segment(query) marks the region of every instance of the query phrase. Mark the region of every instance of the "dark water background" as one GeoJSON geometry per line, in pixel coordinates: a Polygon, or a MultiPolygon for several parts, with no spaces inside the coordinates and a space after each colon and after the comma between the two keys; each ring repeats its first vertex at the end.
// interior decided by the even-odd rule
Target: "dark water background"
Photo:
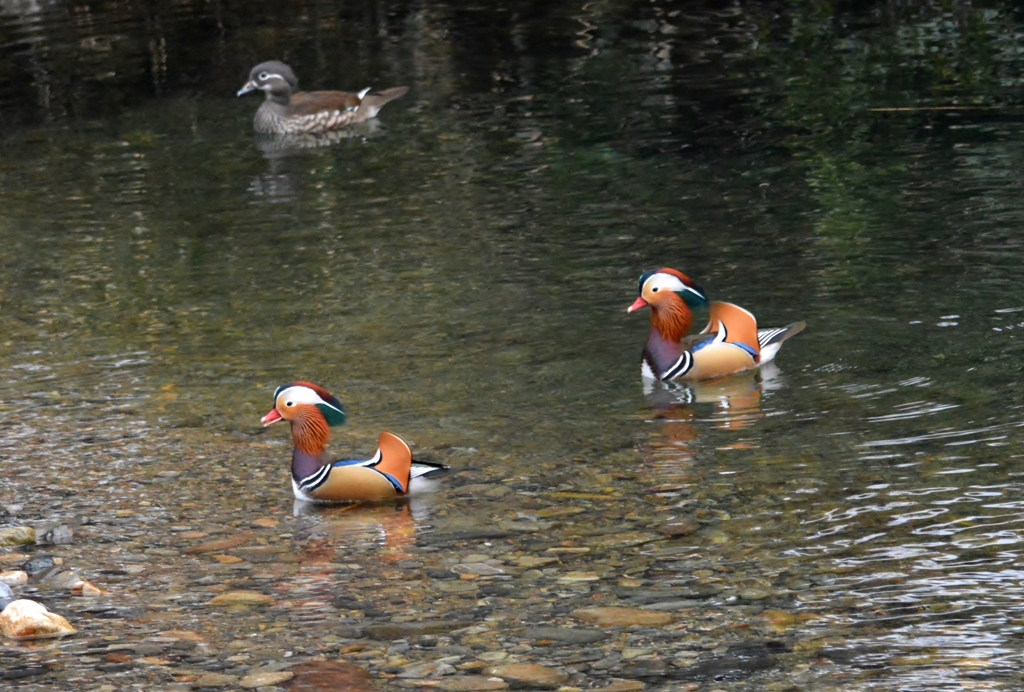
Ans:
{"type": "MultiPolygon", "coordinates": [[[[771,591],[768,607],[807,618],[778,636],[804,659],[701,683],[707,689],[1019,689],[1023,631],[1024,318],[1022,16],[1013,3],[699,3],[637,2],[75,3],[11,1],[0,4],[0,473],[0,502],[18,507],[12,526],[89,518],[68,559],[133,603],[152,603],[166,583],[117,572],[124,555],[191,588],[176,531],[236,528],[264,515],[280,519],[284,541],[327,520],[292,516],[285,431],[257,432],[275,386],[299,378],[319,382],[346,401],[351,421],[333,448],[368,452],[380,428],[394,429],[457,471],[430,518],[416,519],[417,540],[514,518],[526,508],[577,502],[585,512],[551,530],[554,542],[653,527],[676,516],[695,516],[704,528],[687,544],[705,559],[771,591]],[[785,346],[768,376],[695,392],[697,404],[665,404],[679,392],[645,396],[637,367],[647,316],[626,315],[640,272],[657,266],[679,267],[716,297],[748,306],[766,327],[806,319],[809,329],[785,346]],[[233,98],[253,64],[271,57],[290,62],[306,89],[410,86],[410,94],[383,109],[378,131],[314,150],[275,153],[253,145],[250,120],[259,100],[233,98]],[[453,490],[469,480],[514,491],[489,503],[453,490]]],[[[108,675],[64,662],[36,686],[166,683],[139,668],[108,675]]],[[[126,619],[92,620],[82,612],[78,638],[20,655],[55,661],[96,632],[131,640],[126,619]]],[[[374,558],[379,530],[336,529],[338,549],[374,558]]],[[[688,572],[650,547],[645,589],[688,572]]],[[[213,616],[185,607],[197,628],[213,616]]]]}

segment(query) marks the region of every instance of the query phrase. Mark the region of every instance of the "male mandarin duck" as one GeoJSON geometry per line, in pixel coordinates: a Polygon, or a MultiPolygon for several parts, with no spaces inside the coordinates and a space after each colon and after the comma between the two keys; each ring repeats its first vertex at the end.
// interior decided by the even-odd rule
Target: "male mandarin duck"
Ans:
{"type": "Polygon", "coordinates": [[[642,373],[645,378],[666,381],[675,379],[693,381],[715,378],[758,367],[772,360],[784,341],[806,328],[805,322],[797,322],[781,328],[758,329],[755,317],[744,308],[725,302],[709,302],[704,292],[688,277],[675,269],[664,268],[644,273],[640,278],[638,286],[639,296],[628,309],[630,313],[647,306],[651,308],[651,333],[642,354],[642,373]],[[708,325],[698,334],[687,336],[693,320],[692,308],[709,306],[710,316],[708,325]]]}
{"type": "Polygon", "coordinates": [[[255,66],[251,71],[248,80],[238,92],[237,97],[259,89],[265,92],[265,98],[254,118],[254,128],[257,133],[283,135],[306,134],[320,134],[373,119],[385,104],[404,95],[408,91],[408,87],[394,87],[375,94],[369,94],[370,88],[354,93],[339,91],[323,91],[305,92],[299,91],[297,78],[289,66],[279,61],[268,61],[255,66]]]}
{"type": "Polygon", "coordinates": [[[330,435],[330,427],[345,423],[345,413],[339,400],[315,384],[300,381],[278,387],[274,394],[274,406],[261,420],[264,428],[283,420],[290,423],[294,447],[291,468],[293,490],[297,499],[318,503],[384,500],[405,496],[409,491],[412,480],[445,468],[441,465],[414,461],[410,447],[403,439],[387,431],[380,433],[376,455],[367,460],[342,460],[331,462],[323,460],[330,435]]]}

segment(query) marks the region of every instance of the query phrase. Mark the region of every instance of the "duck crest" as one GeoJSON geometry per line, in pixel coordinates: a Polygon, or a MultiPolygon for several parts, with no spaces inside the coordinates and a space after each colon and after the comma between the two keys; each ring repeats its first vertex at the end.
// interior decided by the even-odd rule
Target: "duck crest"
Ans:
{"type": "Polygon", "coordinates": [[[305,381],[296,381],[278,387],[274,392],[273,399],[275,406],[280,393],[292,387],[304,387],[313,391],[324,403],[315,405],[326,422],[328,426],[333,427],[344,424],[347,418],[341,401],[318,385],[305,381]]]}

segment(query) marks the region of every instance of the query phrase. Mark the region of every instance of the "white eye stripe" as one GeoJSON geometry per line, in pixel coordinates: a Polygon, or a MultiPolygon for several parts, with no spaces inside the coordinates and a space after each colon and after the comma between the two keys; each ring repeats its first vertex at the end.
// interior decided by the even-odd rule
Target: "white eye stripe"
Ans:
{"type": "Polygon", "coordinates": [[[666,289],[676,291],[692,290],[677,277],[664,273],[659,273],[650,277],[645,284],[653,293],[657,289],[666,289]]]}
{"type": "Polygon", "coordinates": [[[264,72],[257,76],[260,81],[267,81],[273,78],[281,79],[283,81],[287,81],[280,74],[264,72]]]}
{"type": "Polygon", "coordinates": [[[300,386],[295,386],[284,390],[278,394],[278,400],[284,400],[286,406],[292,406],[296,404],[322,404],[326,402],[321,398],[311,388],[300,386]]]}

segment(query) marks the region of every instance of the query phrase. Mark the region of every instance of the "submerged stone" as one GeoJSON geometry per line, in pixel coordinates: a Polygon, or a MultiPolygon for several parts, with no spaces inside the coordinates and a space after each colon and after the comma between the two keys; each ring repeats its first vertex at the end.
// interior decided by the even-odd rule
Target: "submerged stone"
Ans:
{"type": "Polygon", "coordinates": [[[595,607],[574,610],[570,615],[576,619],[603,627],[624,627],[637,625],[644,626],[657,626],[666,625],[674,622],[674,616],[665,612],[619,607],[595,607]]]}
{"type": "Polygon", "coordinates": [[[636,680],[620,680],[613,680],[608,686],[597,688],[594,692],[638,692],[646,688],[646,683],[636,680]]]}
{"type": "Polygon", "coordinates": [[[40,544],[65,545],[73,543],[73,531],[67,524],[61,524],[57,526],[49,529],[38,535],[35,541],[40,544]]]}
{"type": "Polygon", "coordinates": [[[9,585],[20,585],[28,583],[28,575],[25,571],[19,570],[14,570],[12,571],[0,572],[0,584],[9,585]]]}
{"type": "Polygon", "coordinates": [[[209,601],[209,605],[213,606],[254,605],[269,605],[275,602],[274,597],[254,591],[238,590],[236,591],[229,591],[219,594],[209,601]]]}
{"type": "Polygon", "coordinates": [[[31,544],[36,541],[36,532],[32,527],[18,527],[6,529],[0,529],[0,547],[7,547],[31,544]]]}
{"type": "Polygon", "coordinates": [[[538,641],[552,641],[567,644],[591,644],[605,639],[608,635],[600,630],[554,627],[528,627],[523,632],[523,638],[538,641]]]}
{"type": "Polygon", "coordinates": [[[374,678],[359,666],[342,662],[322,661],[310,661],[293,667],[291,671],[294,675],[285,689],[291,692],[345,691],[343,692],[375,692],[374,678]]]}
{"type": "Polygon", "coordinates": [[[486,675],[501,678],[514,688],[529,688],[556,689],[568,679],[568,674],[563,671],[538,664],[519,663],[488,667],[482,671],[486,675]]]}
{"type": "Polygon", "coordinates": [[[63,637],[77,632],[64,617],[49,611],[41,604],[31,600],[19,599],[8,604],[0,614],[0,634],[8,638],[16,640],[27,640],[63,637]]]}
{"type": "Polygon", "coordinates": [[[211,552],[219,552],[237,547],[253,539],[253,534],[241,534],[233,537],[211,541],[193,546],[184,550],[184,554],[201,554],[211,552]]]}
{"type": "Polygon", "coordinates": [[[691,535],[697,531],[700,527],[697,523],[688,519],[681,518],[661,525],[655,529],[661,534],[670,537],[679,537],[691,535]]]}
{"type": "Polygon", "coordinates": [[[57,565],[57,561],[53,558],[49,556],[40,556],[27,561],[22,565],[22,569],[31,577],[51,569],[57,565]]]}
{"type": "Polygon", "coordinates": [[[290,671],[283,671],[275,672],[263,671],[250,674],[244,677],[239,681],[239,685],[244,688],[256,688],[272,686],[290,680],[294,677],[294,673],[290,671]]]}
{"type": "Polygon", "coordinates": [[[462,676],[445,680],[440,683],[439,688],[442,692],[472,692],[508,689],[508,684],[503,680],[496,678],[491,678],[484,676],[462,676]]]}
{"type": "Polygon", "coordinates": [[[109,593],[87,581],[81,580],[71,585],[70,592],[72,596],[81,597],[98,597],[109,593]]]}
{"type": "Polygon", "coordinates": [[[390,641],[402,639],[409,639],[428,634],[442,634],[466,626],[466,623],[457,621],[420,621],[422,622],[392,623],[366,626],[365,631],[367,636],[378,641],[390,641]]]}
{"type": "Polygon", "coordinates": [[[213,688],[224,687],[238,683],[238,676],[218,673],[207,673],[202,675],[192,683],[192,687],[197,688],[213,688]]]}

